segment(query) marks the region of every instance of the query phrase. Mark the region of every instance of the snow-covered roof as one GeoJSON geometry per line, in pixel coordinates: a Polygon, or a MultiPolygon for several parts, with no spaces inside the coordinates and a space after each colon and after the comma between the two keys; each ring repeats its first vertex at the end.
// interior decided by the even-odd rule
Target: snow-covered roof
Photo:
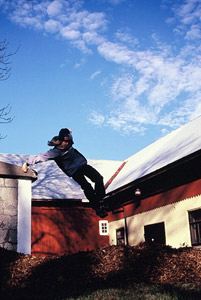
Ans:
{"type": "MultiPolygon", "coordinates": [[[[67,176],[59,169],[54,161],[49,161],[40,163],[33,166],[33,169],[38,172],[38,179],[33,183],[32,188],[32,198],[35,199],[82,199],[86,198],[82,190],[78,184],[74,180],[67,176]]],[[[104,183],[106,183],[119,167],[122,163],[121,161],[99,160],[93,160],[89,159],[88,163],[98,170],[104,178],[104,183]]],[[[29,155],[4,154],[0,154],[0,161],[9,163],[20,166],[25,162],[29,155]]]]}
{"type": "MultiPolygon", "coordinates": [[[[98,170],[103,175],[105,184],[113,175],[113,179],[107,189],[107,193],[115,190],[127,184],[166,166],[180,159],[201,149],[201,116],[191,122],[163,137],[147,147],[125,160],[126,164],[124,165],[122,161],[98,160],[88,160],[88,163],[98,170]]],[[[54,161],[48,161],[46,162],[34,165],[34,168],[38,173],[38,179],[33,183],[32,190],[32,199],[84,199],[85,197],[79,185],[61,171],[57,166],[54,161]]],[[[0,161],[6,162],[21,166],[28,157],[28,155],[0,154],[0,161]]]]}
{"type": "Polygon", "coordinates": [[[130,157],[125,161],[127,161],[125,165],[109,186],[107,192],[113,191],[129,183],[153,172],[193,153],[201,149],[201,116],[197,118],[178,129],[163,137],[147,147],[130,157]]]}

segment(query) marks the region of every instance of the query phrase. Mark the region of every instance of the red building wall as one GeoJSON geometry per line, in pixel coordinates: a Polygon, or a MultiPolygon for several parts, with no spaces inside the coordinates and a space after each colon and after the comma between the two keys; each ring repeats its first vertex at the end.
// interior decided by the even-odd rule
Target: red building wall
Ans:
{"type": "MultiPolygon", "coordinates": [[[[163,192],[150,197],[148,196],[139,200],[139,201],[134,200],[131,204],[125,206],[126,216],[128,217],[137,214],[141,213],[157,208],[170,204],[184,200],[188,198],[196,196],[201,194],[201,179],[197,180],[163,192]]],[[[115,214],[110,214],[109,217],[109,222],[112,221],[118,220],[124,218],[123,210],[119,209],[118,211],[117,209],[115,214]]],[[[142,197],[143,195],[143,190],[142,192],[142,197]]]]}
{"type": "Polygon", "coordinates": [[[92,250],[105,245],[109,245],[109,237],[99,235],[99,219],[91,208],[81,207],[41,207],[37,206],[32,208],[32,255],[40,256],[53,255],[60,255],[74,253],[80,251],[92,250]]]}

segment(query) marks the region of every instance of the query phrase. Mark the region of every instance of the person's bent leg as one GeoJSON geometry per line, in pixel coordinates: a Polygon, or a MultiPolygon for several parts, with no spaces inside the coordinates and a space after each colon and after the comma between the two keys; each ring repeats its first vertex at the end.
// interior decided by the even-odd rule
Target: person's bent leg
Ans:
{"type": "Polygon", "coordinates": [[[84,175],[88,177],[91,181],[95,183],[95,192],[98,199],[98,201],[100,201],[104,198],[105,194],[105,189],[103,181],[103,177],[96,169],[89,165],[85,165],[82,170],[84,175]]]}
{"type": "Polygon", "coordinates": [[[81,187],[84,192],[84,193],[86,197],[90,202],[93,208],[96,209],[97,205],[98,207],[98,202],[96,194],[93,188],[90,183],[86,180],[82,171],[82,169],[78,169],[72,177],[81,187]]]}

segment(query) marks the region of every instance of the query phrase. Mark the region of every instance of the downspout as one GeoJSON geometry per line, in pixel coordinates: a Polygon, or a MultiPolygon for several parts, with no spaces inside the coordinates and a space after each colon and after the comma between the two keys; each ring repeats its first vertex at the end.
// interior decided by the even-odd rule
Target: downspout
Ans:
{"type": "Polygon", "coordinates": [[[126,212],[124,206],[120,205],[120,207],[124,210],[114,211],[113,210],[113,214],[122,213],[123,211],[124,217],[124,224],[126,239],[126,245],[129,245],[128,238],[128,232],[127,219],[126,212]]]}
{"type": "Polygon", "coordinates": [[[128,238],[128,233],[127,218],[125,209],[122,205],[121,207],[123,208],[124,218],[125,229],[126,239],[126,245],[129,245],[128,238]]]}

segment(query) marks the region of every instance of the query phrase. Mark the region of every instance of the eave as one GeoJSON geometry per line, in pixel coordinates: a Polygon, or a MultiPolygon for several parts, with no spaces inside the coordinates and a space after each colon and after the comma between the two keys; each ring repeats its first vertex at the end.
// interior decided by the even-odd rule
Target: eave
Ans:
{"type": "Polygon", "coordinates": [[[28,179],[32,181],[33,183],[36,179],[37,181],[37,174],[34,170],[30,169],[28,169],[27,173],[24,173],[21,168],[21,167],[18,166],[13,164],[7,163],[0,161],[0,176],[1,178],[18,179],[28,179]]]}
{"type": "Polygon", "coordinates": [[[117,189],[110,192],[106,195],[105,199],[111,209],[120,207],[122,205],[126,205],[138,201],[174,188],[179,186],[196,180],[201,178],[201,150],[199,150],[185,157],[167,165],[153,172],[135,180],[117,189]],[[135,196],[135,190],[139,187],[142,193],[140,196],[135,196]]]}

